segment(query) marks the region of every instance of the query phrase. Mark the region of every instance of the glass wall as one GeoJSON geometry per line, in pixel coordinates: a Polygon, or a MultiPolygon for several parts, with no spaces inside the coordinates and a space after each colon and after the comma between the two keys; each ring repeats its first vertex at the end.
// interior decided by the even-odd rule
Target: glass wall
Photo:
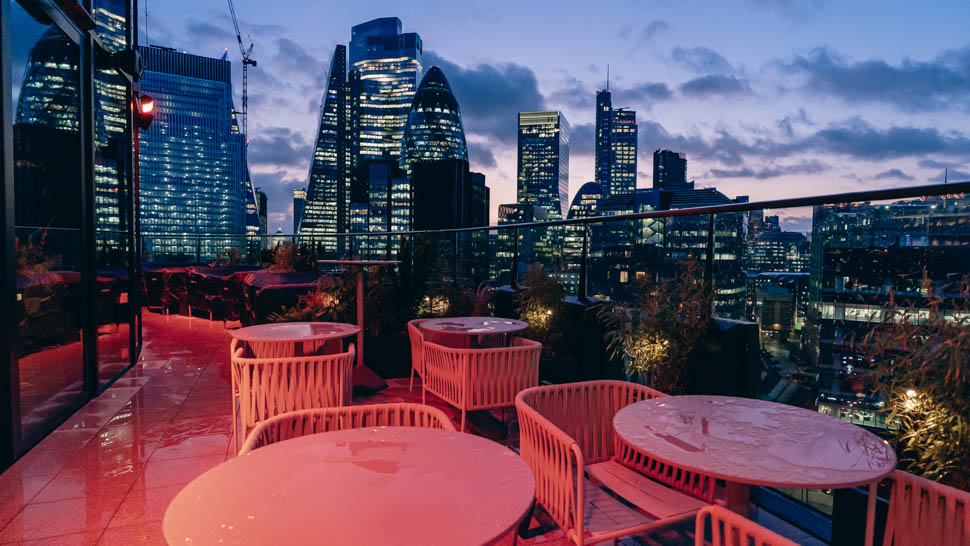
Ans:
{"type": "Polygon", "coordinates": [[[56,4],[35,0],[0,0],[0,30],[8,47],[2,58],[3,153],[4,219],[2,318],[12,329],[3,340],[3,357],[0,366],[10,381],[0,383],[0,398],[12,401],[0,410],[0,469],[27,450],[134,362],[132,287],[132,190],[129,109],[130,81],[109,60],[109,54],[128,48],[130,9],[125,0],[98,1],[91,17],[97,21],[97,31],[83,32],[56,4]]]}

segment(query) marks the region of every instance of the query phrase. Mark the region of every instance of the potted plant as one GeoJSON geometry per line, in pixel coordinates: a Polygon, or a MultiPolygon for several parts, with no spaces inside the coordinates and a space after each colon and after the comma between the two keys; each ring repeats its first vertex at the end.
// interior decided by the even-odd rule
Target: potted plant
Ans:
{"type": "Polygon", "coordinates": [[[925,279],[923,294],[930,294],[928,307],[898,306],[892,300],[863,337],[860,350],[873,364],[868,376],[873,390],[886,399],[887,422],[891,422],[901,466],[913,473],[963,489],[970,489],[970,304],[970,279],[965,277],[960,283],[935,290],[925,279]]]}
{"type": "Polygon", "coordinates": [[[604,304],[596,314],[608,330],[605,335],[608,349],[615,358],[620,358],[625,364],[628,376],[635,377],[668,394],[682,394],[686,392],[692,376],[692,357],[703,337],[710,331],[712,323],[713,293],[709,286],[702,280],[697,262],[689,261],[680,265],[678,273],[671,278],[653,282],[645,278],[639,281],[637,307],[629,308],[613,303],[604,304]]]}
{"type": "Polygon", "coordinates": [[[520,319],[529,324],[526,336],[543,343],[543,354],[548,357],[553,357],[560,352],[565,318],[564,303],[566,292],[564,284],[560,278],[548,275],[541,267],[535,266],[528,270],[524,277],[521,290],[516,294],[517,313],[520,319]]]}

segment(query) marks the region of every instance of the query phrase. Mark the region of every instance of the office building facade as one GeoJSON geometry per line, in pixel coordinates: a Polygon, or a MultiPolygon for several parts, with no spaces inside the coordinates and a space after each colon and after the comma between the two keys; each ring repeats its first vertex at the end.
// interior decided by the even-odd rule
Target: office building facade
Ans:
{"type": "Polygon", "coordinates": [[[610,90],[601,90],[596,93],[595,136],[595,181],[609,194],[621,194],[633,192],[636,187],[637,169],[638,128],[636,120],[636,112],[628,109],[613,109],[610,90]]]}
{"type": "Polygon", "coordinates": [[[300,228],[306,205],[306,200],[307,194],[306,190],[300,189],[293,189],[293,229],[292,233],[296,234],[300,233],[300,228]]]}
{"type": "Polygon", "coordinates": [[[233,130],[235,123],[232,104],[231,70],[229,61],[192,55],[169,48],[151,46],[140,48],[145,68],[140,85],[142,91],[155,99],[155,120],[141,138],[139,155],[141,232],[150,236],[148,249],[157,259],[164,255],[193,255],[216,256],[234,244],[232,236],[245,234],[245,135],[233,130]],[[196,241],[196,235],[203,236],[201,252],[196,241]]]}
{"type": "Polygon", "coordinates": [[[544,209],[549,219],[561,219],[566,216],[568,203],[569,161],[569,125],[564,115],[557,111],[541,111],[518,113],[517,202],[533,204],[544,209]]]}
{"type": "Polygon", "coordinates": [[[687,183],[686,172],[686,168],[687,160],[684,154],[671,151],[658,149],[653,153],[653,188],[658,189],[674,190],[691,189],[694,185],[687,183]]]}
{"type": "Polygon", "coordinates": [[[356,100],[354,116],[355,145],[359,147],[357,153],[360,160],[371,159],[400,158],[404,131],[414,96],[423,71],[423,44],[418,33],[402,33],[402,23],[397,17],[376,19],[354,26],[349,47],[350,69],[356,73],[360,80],[352,87],[359,87],[353,91],[356,100]]]}
{"type": "Polygon", "coordinates": [[[299,234],[307,237],[315,244],[321,245],[324,250],[337,250],[340,240],[335,237],[319,237],[319,235],[346,232],[349,226],[351,150],[349,84],[347,78],[347,57],[346,46],[337,44],[331,60],[327,87],[321,101],[320,116],[308,178],[305,209],[299,227],[299,234]]]}

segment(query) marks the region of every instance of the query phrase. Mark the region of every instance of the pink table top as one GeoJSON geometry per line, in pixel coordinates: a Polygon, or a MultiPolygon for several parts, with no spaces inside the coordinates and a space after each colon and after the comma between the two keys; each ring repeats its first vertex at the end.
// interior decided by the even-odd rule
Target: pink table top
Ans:
{"type": "Polygon", "coordinates": [[[361,330],[357,325],[333,322],[291,322],[285,323],[262,324],[241,328],[232,332],[233,337],[240,340],[253,342],[266,341],[319,341],[342,338],[357,334],[361,330]]]}
{"type": "Polygon", "coordinates": [[[319,433],[269,445],[215,467],[186,486],[167,507],[162,529],[169,544],[468,544],[483,544],[508,534],[528,512],[535,493],[535,481],[527,464],[514,452],[492,441],[474,435],[436,429],[400,427],[382,427],[319,433]]]}
{"type": "Polygon", "coordinates": [[[529,324],[522,321],[511,319],[492,317],[454,317],[425,320],[420,326],[424,330],[440,333],[473,335],[492,334],[502,334],[515,332],[527,329],[529,324]]]}
{"type": "Polygon", "coordinates": [[[844,488],[870,483],[887,475],[896,467],[896,455],[888,443],[862,428],[809,410],[766,401],[717,396],[671,396],[639,402],[623,408],[614,417],[614,428],[619,437],[635,448],[661,461],[729,481],[753,485],[813,489],[844,488]]]}

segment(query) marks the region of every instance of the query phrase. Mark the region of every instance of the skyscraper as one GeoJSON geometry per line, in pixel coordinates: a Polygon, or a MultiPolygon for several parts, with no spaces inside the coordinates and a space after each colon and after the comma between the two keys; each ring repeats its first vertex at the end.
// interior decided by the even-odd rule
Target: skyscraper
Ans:
{"type": "Polygon", "coordinates": [[[637,145],[638,129],[635,111],[622,108],[613,110],[610,90],[601,90],[596,93],[595,150],[595,181],[609,194],[621,194],[633,192],[636,187],[637,167],[637,145]]]}
{"type": "Polygon", "coordinates": [[[151,239],[154,253],[197,253],[196,240],[185,235],[207,235],[202,241],[202,255],[219,255],[227,245],[233,244],[231,238],[220,239],[211,235],[240,235],[245,233],[245,184],[244,135],[238,133],[232,113],[231,66],[228,61],[182,53],[170,48],[151,46],[139,48],[145,65],[140,89],[155,99],[155,118],[150,128],[142,133],[139,158],[140,172],[141,232],[154,235],[151,239]]]}
{"type": "MultiPolygon", "coordinates": [[[[351,153],[348,112],[350,107],[346,65],[346,46],[337,44],[331,61],[327,88],[321,101],[320,116],[315,146],[309,172],[305,211],[298,230],[301,235],[315,235],[345,232],[350,224],[348,219],[351,153]]],[[[338,239],[329,237],[313,241],[323,245],[326,250],[336,250],[338,239]]]]}
{"type": "Polygon", "coordinates": [[[609,192],[610,181],[612,106],[611,92],[607,90],[601,90],[596,93],[595,138],[595,181],[603,189],[609,192]]]}
{"type": "Polygon", "coordinates": [[[631,193],[636,189],[637,171],[638,130],[635,110],[617,109],[612,111],[611,132],[610,165],[610,194],[631,193]]]}
{"type": "Polygon", "coordinates": [[[360,160],[375,158],[400,158],[404,130],[422,71],[423,44],[418,33],[402,33],[402,24],[399,18],[390,17],[371,20],[353,27],[349,52],[351,69],[359,74],[359,88],[355,93],[359,101],[355,109],[360,160]]]}
{"type": "Polygon", "coordinates": [[[266,193],[257,188],[256,189],[256,193],[258,205],[258,210],[260,226],[260,231],[261,235],[268,235],[268,197],[266,193]]]}
{"type": "Polygon", "coordinates": [[[658,149],[654,152],[653,159],[653,187],[657,189],[677,190],[686,189],[692,189],[693,185],[688,183],[686,177],[686,158],[684,154],[671,151],[658,149]]]}
{"type": "Polygon", "coordinates": [[[302,219],[303,218],[306,204],[306,198],[307,194],[306,190],[300,189],[293,189],[293,234],[296,234],[300,232],[300,227],[302,219]]]}
{"type": "Polygon", "coordinates": [[[404,140],[402,154],[405,169],[409,170],[411,164],[417,161],[460,160],[467,160],[466,142],[458,103],[444,74],[438,66],[432,66],[425,74],[413,98],[404,133],[404,140]]]}
{"type": "Polygon", "coordinates": [[[519,112],[518,117],[518,151],[517,170],[518,174],[517,199],[518,203],[532,203],[546,210],[549,219],[561,219],[566,216],[569,170],[569,125],[564,115],[557,111],[541,111],[539,112],[519,112]]]}

